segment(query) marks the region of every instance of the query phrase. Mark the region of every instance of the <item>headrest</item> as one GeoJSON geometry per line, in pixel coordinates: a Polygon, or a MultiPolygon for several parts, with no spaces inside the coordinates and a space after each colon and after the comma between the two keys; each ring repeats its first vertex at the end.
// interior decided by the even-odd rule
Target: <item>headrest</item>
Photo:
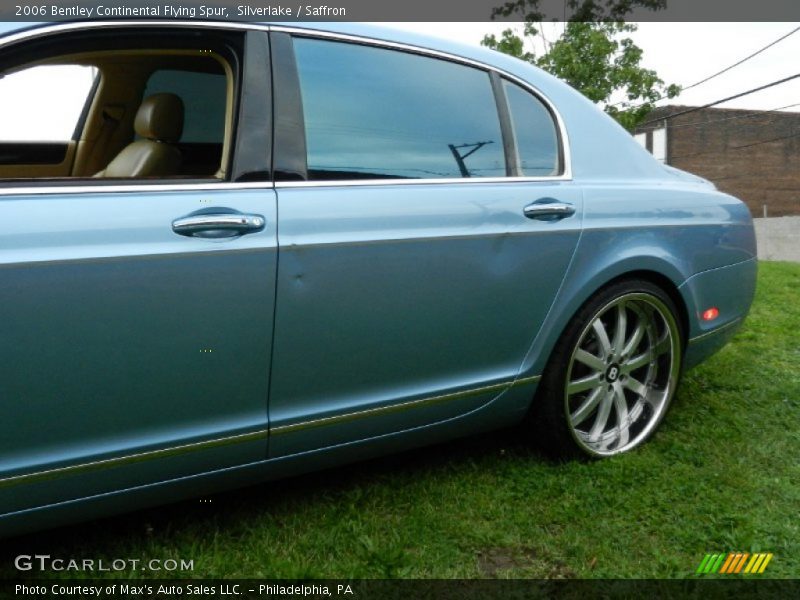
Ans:
{"type": "Polygon", "coordinates": [[[170,143],[177,143],[182,135],[184,116],[184,106],[182,101],[177,95],[169,93],[158,93],[150,96],[143,100],[135,117],[134,126],[135,132],[143,138],[170,143]]]}

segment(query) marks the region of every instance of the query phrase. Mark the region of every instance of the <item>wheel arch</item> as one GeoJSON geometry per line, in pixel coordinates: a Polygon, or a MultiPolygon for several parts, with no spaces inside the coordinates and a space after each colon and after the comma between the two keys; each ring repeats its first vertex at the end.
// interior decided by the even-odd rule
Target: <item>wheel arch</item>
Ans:
{"type": "Polygon", "coordinates": [[[677,317],[681,331],[682,343],[684,350],[686,346],[690,329],[689,314],[686,302],[677,285],[668,277],[658,271],[641,269],[624,273],[608,281],[594,292],[590,297],[606,288],[618,282],[627,280],[640,279],[648,281],[657,286],[665,292],[674,303],[678,311],[677,317]]]}
{"type": "Polygon", "coordinates": [[[519,377],[524,377],[542,374],[548,363],[554,347],[573,318],[590,299],[607,287],[624,280],[642,279],[650,282],[662,289],[674,303],[678,311],[677,318],[681,329],[683,349],[685,349],[690,329],[690,316],[693,312],[686,297],[681,293],[680,286],[687,278],[676,265],[661,257],[650,255],[629,255],[623,259],[608,263],[590,275],[585,270],[573,265],[566,277],[558,294],[536,338],[533,342],[520,368],[519,377]]]}

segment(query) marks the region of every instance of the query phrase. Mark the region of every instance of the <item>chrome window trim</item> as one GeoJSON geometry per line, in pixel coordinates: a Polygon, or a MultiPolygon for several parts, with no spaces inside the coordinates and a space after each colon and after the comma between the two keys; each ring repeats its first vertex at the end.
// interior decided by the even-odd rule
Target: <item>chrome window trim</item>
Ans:
{"type": "Polygon", "coordinates": [[[301,27],[252,23],[153,20],[149,21],[122,20],[118,21],[105,21],[61,23],[25,30],[0,38],[0,50],[7,45],[56,33],[74,30],[102,28],[147,27],[169,27],[267,31],[281,32],[300,36],[341,41],[410,52],[421,55],[443,59],[493,72],[519,85],[545,104],[555,119],[559,133],[564,171],[559,175],[535,177],[519,177],[386,179],[330,180],[291,182],[232,182],[181,184],[144,182],[134,185],[102,184],[57,186],[5,186],[0,179],[0,196],[19,195],[155,192],[180,191],[209,191],[219,189],[247,189],[309,187],[379,186],[396,185],[458,185],[488,183],[526,183],[572,181],[572,158],[567,130],[561,114],[553,103],[540,91],[528,82],[512,74],[485,63],[445,52],[405,43],[301,27]]]}
{"type": "Polygon", "coordinates": [[[224,190],[270,189],[274,187],[273,182],[264,181],[260,182],[229,182],[225,181],[202,183],[171,183],[107,184],[99,183],[92,185],[75,185],[53,186],[46,185],[34,186],[5,186],[0,179],[0,196],[32,195],[79,194],[141,193],[158,192],[178,192],[224,190]]]}
{"type": "Polygon", "coordinates": [[[332,187],[370,186],[419,185],[468,185],[510,183],[551,183],[555,181],[571,181],[571,179],[564,179],[560,177],[483,177],[479,178],[451,178],[411,179],[379,179],[331,180],[305,181],[297,181],[275,182],[275,189],[287,188],[332,187]]]}
{"type": "Polygon", "coordinates": [[[132,184],[107,184],[51,186],[47,185],[31,186],[5,186],[0,179],[0,198],[5,196],[28,195],[98,194],[127,193],[178,192],[196,192],[220,190],[242,190],[261,189],[266,190],[288,188],[327,187],[399,186],[440,185],[463,185],[529,183],[551,183],[555,181],[569,182],[571,179],[530,177],[488,177],[484,178],[422,179],[379,179],[281,182],[264,181],[260,182],[232,182],[177,184],[164,183],[150,184],[146,183],[132,184]]]}

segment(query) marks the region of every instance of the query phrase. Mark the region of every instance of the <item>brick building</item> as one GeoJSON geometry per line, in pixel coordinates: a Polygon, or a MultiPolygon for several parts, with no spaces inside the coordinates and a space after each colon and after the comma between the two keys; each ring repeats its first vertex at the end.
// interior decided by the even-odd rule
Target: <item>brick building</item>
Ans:
{"type": "Polygon", "coordinates": [[[717,108],[706,108],[668,119],[663,117],[691,108],[686,106],[667,106],[657,108],[647,118],[650,123],[636,130],[636,138],[660,160],[670,165],[699,175],[715,183],[719,189],[738,197],[746,202],[754,216],[763,216],[765,208],[769,216],[800,215],[800,113],[717,108]]]}

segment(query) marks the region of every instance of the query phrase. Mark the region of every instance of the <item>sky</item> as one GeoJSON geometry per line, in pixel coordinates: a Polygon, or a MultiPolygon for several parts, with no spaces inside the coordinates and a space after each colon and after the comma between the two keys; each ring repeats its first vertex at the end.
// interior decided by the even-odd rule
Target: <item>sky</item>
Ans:
{"type": "Polygon", "coordinates": [[[0,141],[60,141],[70,139],[95,77],[91,67],[63,65],[59,66],[40,66],[15,73],[0,79],[0,141]]]}
{"type": "MultiPolygon", "coordinates": [[[[657,72],[666,83],[688,86],[729,66],[796,28],[800,23],[664,23],[646,22],[637,24],[638,30],[630,35],[643,51],[642,65],[657,72]]],[[[674,99],[662,101],[658,105],[668,104],[702,105],[800,72],[797,59],[800,55],[800,30],[786,39],[752,59],[722,75],[683,93],[674,99]]],[[[477,45],[486,33],[500,34],[510,23],[402,23],[386,24],[399,29],[406,29],[477,45]]],[[[768,110],[794,104],[799,104],[786,110],[800,111],[800,78],[726,103],[720,107],[768,110]]],[[[548,23],[547,39],[555,39],[564,26],[560,23],[548,23]]]]}

